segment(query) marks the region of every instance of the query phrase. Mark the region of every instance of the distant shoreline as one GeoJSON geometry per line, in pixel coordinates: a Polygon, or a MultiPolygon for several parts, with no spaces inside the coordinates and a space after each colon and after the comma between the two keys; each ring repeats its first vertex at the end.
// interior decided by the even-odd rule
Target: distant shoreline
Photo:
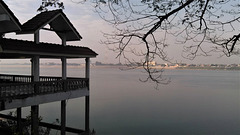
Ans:
{"type": "MultiPolygon", "coordinates": [[[[240,70],[240,69],[239,65],[238,67],[226,67],[228,68],[224,67],[176,67],[172,66],[166,67],[168,66],[163,67],[159,66],[152,66],[153,70],[154,68],[156,69],[160,69],[175,70],[240,70]]],[[[119,68],[128,69],[129,67],[129,69],[132,68],[124,65],[94,65],[91,67],[102,68],[119,68]]],[[[143,67],[138,67],[135,69],[140,69],[143,67]]]]}
{"type": "MultiPolygon", "coordinates": [[[[240,70],[240,67],[223,68],[213,67],[162,67],[156,66],[151,68],[160,69],[175,70],[240,70]]],[[[98,66],[94,65],[93,67],[100,68],[123,68],[125,69],[130,68],[132,67],[122,66],[98,66]]],[[[141,69],[141,67],[136,68],[139,69],[141,69]]]]}
{"type": "Polygon", "coordinates": [[[174,69],[185,70],[183,69],[190,70],[240,70],[240,67],[232,68],[213,68],[209,67],[203,68],[205,67],[193,67],[195,68],[187,67],[179,67],[174,69]]]}
{"type": "MultiPolygon", "coordinates": [[[[159,69],[176,70],[240,70],[240,67],[222,67],[175,67],[171,66],[167,67],[156,66],[152,66],[152,68],[159,69]]],[[[91,67],[94,68],[116,68],[129,69],[132,68],[124,65],[96,65],[92,64],[91,67]]],[[[7,67],[29,67],[30,69],[31,65],[29,64],[0,64],[0,66],[7,67]]],[[[52,65],[40,64],[40,67],[45,68],[60,68],[61,66],[60,64],[52,65]]],[[[78,64],[72,65],[74,64],[70,64],[66,67],[71,68],[84,68],[85,66],[86,65],[78,64]]],[[[141,67],[139,67],[135,69],[141,69],[141,67]]]]}

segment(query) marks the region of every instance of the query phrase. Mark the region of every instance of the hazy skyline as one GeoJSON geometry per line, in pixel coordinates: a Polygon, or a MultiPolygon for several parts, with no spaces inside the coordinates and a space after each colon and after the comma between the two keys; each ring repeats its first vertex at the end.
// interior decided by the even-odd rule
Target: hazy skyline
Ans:
{"type": "MultiPolygon", "coordinates": [[[[114,29],[106,22],[99,17],[98,14],[93,11],[94,10],[93,6],[87,3],[85,4],[77,4],[69,0],[63,0],[65,7],[64,12],[83,38],[81,41],[73,42],[67,42],[67,44],[72,45],[85,46],[90,48],[99,54],[96,58],[92,59],[92,62],[99,61],[105,63],[118,63],[118,59],[114,59],[118,55],[107,49],[106,45],[100,44],[100,41],[104,39],[102,32],[110,32],[114,29]]],[[[239,56],[235,56],[227,57],[226,56],[220,57],[219,53],[214,54],[214,56],[204,57],[198,57],[191,61],[181,57],[182,49],[183,46],[177,45],[171,45],[168,49],[168,53],[173,62],[178,62],[202,64],[208,64],[212,63],[221,64],[219,63],[225,64],[240,63],[239,56]]],[[[25,23],[25,22],[33,17],[38,14],[37,10],[41,3],[41,0],[37,0],[37,2],[33,2],[32,0],[13,0],[9,1],[5,0],[5,2],[19,20],[21,24],[25,23]]],[[[60,39],[56,34],[51,32],[41,31],[40,40],[42,42],[61,43],[60,39]]],[[[6,38],[12,38],[29,40],[33,40],[33,35],[15,35],[15,32],[10,34],[6,34],[6,38]]],[[[161,59],[156,63],[162,63],[161,59]]],[[[9,62],[6,60],[2,60],[2,62],[9,62]]]]}

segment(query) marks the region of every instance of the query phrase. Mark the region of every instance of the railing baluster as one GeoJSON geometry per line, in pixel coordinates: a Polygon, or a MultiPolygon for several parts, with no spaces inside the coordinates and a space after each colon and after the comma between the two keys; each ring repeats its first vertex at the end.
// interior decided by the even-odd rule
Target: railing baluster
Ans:
{"type": "Polygon", "coordinates": [[[1,84],[0,85],[0,98],[6,98],[10,96],[13,96],[13,98],[17,98],[18,96],[25,95],[29,95],[29,96],[33,94],[35,95],[40,94],[45,94],[54,93],[58,92],[75,90],[83,88],[89,87],[89,80],[85,78],[67,78],[67,80],[62,80],[61,77],[55,77],[41,76],[39,82],[32,82],[33,78],[33,76],[15,75],[1,75],[0,73],[0,79],[5,82],[1,84]],[[11,84],[8,82],[12,82],[11,84]]]}

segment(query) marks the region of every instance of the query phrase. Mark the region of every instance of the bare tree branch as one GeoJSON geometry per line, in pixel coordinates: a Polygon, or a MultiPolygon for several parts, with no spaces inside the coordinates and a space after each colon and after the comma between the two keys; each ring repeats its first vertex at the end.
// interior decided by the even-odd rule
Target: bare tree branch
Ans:
{"type": "Polygon", "coordinates": [[[154,68],[151,63],[160,59],[167,62],[172,62],[168,55],[166,48],[180,43],[183,47],[183,57],[191,60],[199,56],[210,56],[212,53],[217,52],[222,56],[223,54],[228,57],[240,54],[240,31],[239,27],[240,21],[240,7],[239,0],[157,0],[143,0],[139,1],[121,0],[71,0],[77,3],[88,2],[94,3],[95,10],[101,18],[113,26],[114,30],[112,33],[104,33],[106,40],[101,43],[108,45],[111,50],[117,53],[117,58],[122,61],[132,69],[141,67],[149,74],[145,81],[151,80],[159,84],[165,84],[169,82],[169,80],[163,77],[163,70],[154,68]]]}

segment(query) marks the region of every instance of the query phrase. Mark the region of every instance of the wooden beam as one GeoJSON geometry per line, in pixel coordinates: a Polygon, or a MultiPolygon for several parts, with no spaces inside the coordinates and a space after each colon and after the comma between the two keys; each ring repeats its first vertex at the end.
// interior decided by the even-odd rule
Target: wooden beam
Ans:
{"type": "Polygon", "coordinates": [[[44,30],[56,32],[52,29],[50,28],[41,28],[44,30]]]}
{"type": "Polygon", "coordinates": [[[55,32],[64,34],[67,33],[72,32],[72,30],[60,30],[62,31],[58,30],[60,31],[55,30],[52,28],[40,28],[43,30],[55,32]]]}

